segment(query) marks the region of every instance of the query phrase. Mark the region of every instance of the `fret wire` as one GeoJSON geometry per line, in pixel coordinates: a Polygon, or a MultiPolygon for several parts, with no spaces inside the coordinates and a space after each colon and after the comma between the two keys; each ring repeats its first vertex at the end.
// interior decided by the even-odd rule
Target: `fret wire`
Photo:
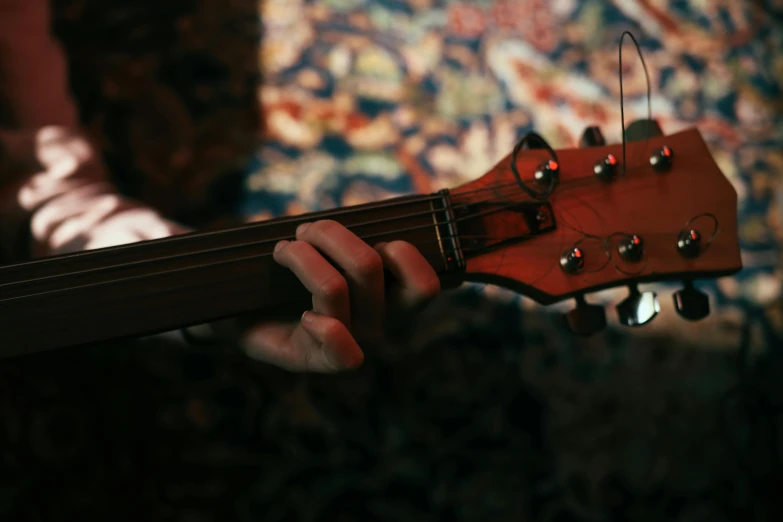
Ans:
{"type": "MultiPolygon", "coordinates": [[[[260,246],[265,244],[276,243],[282,240],[291,240],[292,236],[288,235],[275,238],[248,242],[193,251],[172,255],[162,255],[153,259],[147,259],[90,269],[29,279],[16,280],[11,282],[0,284],[0,288],[39,281],[71,276],[81,274],[107,272],[113,269],[131,266],[142,266],[175,259],[179,259],[201,254],[220,253],[244,247],[260,246]]],[[[345,226],[350,230],[365,226],[385,223],[408,218],[434,215],[432,211],[415,212],[392,218],[386,218],[362,222],[345,226]]],[[[432,226],[447,225],[448,221],[437,221],[433,223],[428,223],[417,227],[400,230],[391,230],[369,235],[360,235],[363,239],[367,239],[396,233],[428,228],[432,226]]],[[[418,204],[425,200],[408,201],[408,204],[418,204]]],[[[142,245],[124,245],[128,248],[138,248],[142,245]]],[[[84,253],[99,254],[99,252],[88,252],[84,253]]],[[[466,206],[466,203],[455,208],[466,206]]]]}
{"type": "MultiPolygon", "coordinates": [[[[405,197],[377,204],[362,205],[332,212],[316,213],[275,219],[260,223],[253,223],[227,230],[191,233],[140,243],[121,245],[93,251],[86,251],[32,261],[0,268],[0,274],[6,269],[26,269],[33,270],[42,263],[50,263],[55,260],[65,262],[72,260],[76,257],[91,256],[99,256],[105,253],[134,249],[139,251],[153,242],[157,245],[181,242],[234,233],[256,231],[264,227],[300,221],[305,222],[329,216],[425,202],[435,200],[444,196],[436,194],[417,197],[405,197]]],[[[95,268],[38,278],[18,280],[0,284],[0,287],[22,283],[28,283],[50,278],[67,277],[73,274],[94,272],[132,265],[159,262],[166,259],[223,251],[230,249],[278,241],[291,238],[288,236],[279,238],[248,243],[243,243],[214,248],[187,252],[173,256],[162,255],[156,258],[95,268]]],[[[459,197],[474,193],[500,190],[517,186],[515,182],[487,186],[454,194],[459,197]]],[[[500,196],[495,198],[473,201],[452,205],[453,210],[480,203],[499,203],[504,197],[500,196]]],[[[561,183],[560,190],[569,185],[574,186],[595,182],[594,177],[587,176],[561,183]]],[[[495,212],[505,210],[518,202],[513,202],[504,207],[489,212],[495,212]]],[[[364,226],[364,222],[348,226],[348,229],[364,226]]],[[[475,215],[458,218],[454,222],[467,218],[478,217],[480,213],[475,215]]],[[[394,220],[398,218],[387,218],[372,223],[394,220]]],[[[430,215],[430,210],[419,213],[423,215],[430,215]]],[[[404,217],[416,217],[415,212],[404,217]]],[[[395,230],[383,234],[394,234],[395,230]]]]}
{"type": "MultiPolygon", "coordinates": [[[[274,238],[228,245],[212,248],[185,252],[172,255],[164,255],[151,259],[146,259],[89,269],[24,280],[19,280],[0,284],[0,288],[15,285],[87,273],[107,271],[114,269],[132,266],[141,266],[177,259],[190,257],[201,254],[221,253],[245,247],[261,246],[281,241],[295,239],[291,234],[274,238]]],[[[350,230],[360,227],[376,224],[381,224],[407,218],[429,215],[431,211],[406,214],[399,216],[345,226],[350,230]]],[[[364,239],[426,228],[434,226],[431,222],[417,227],[402,229],[396,229],[369,235],[358,235],[364,239]]],[[[125,245],[131,248],[140,246],[131,244],[133,245],[125,245]]],[[[93,250],[93,254],[98,253],[93,250]]]]}
{"type": "MultiPolygon", "coordinates": [[[[388,235],[424,229],[434,225],[427,223],[428,224],[388,231],[364,236],[363,239],[369,239],[375,237],[382,237],[388,235]]],[[[467,219],[472,219],[484,215],[488,215],[505,210],[516,204],[516,202],[501,206],[499,209],[492,209],[455,219],[454,222],[458,222],[467,219]]],[[[40,280],[53,279],[66,279],[74,273],[69,273],[34,279],[21,282],[7,283],[0,286],[0,288],[17,284],[32,283],[40,280]]],[[[126,266],[133,265],[133,263],[128,263],[109,267],[103,267],[95,269],[89,269],[79,273],[109,272],[111,269],[122,268],[126,266]]],[[[161,271],[155,274],[163,274],[193,267],[189,266],[178,269],[161,271]]],[[[272,255],[272,253],[267,253],[252,257],[267,257],[272,255]]],[[[139,261],[139,265],[161,260],[157,259],[153,261],[139,261]]],[[[441,237],[450,239],[460,237],[458,236],[449,235],[441,237]]],[[[252,244],[258,245],[271,242],[271,240],[252,244]]],[[[210,266],[210,262],[204,265],[196,265],[196,267],[210,266]]],[[[186,257],[193,254],[186,254],[178,257],[186,257]]],[[[146,276],[129,276],[129,278],[142,277],[146,276]]],[[[220,264],[225,263],[221,261],[211,264],[220,264]]],[[[446,222],[440,222],[440,224],[449,224],[446,222]]],[[[216,251],[222,251],[222,249],[216,249],[216,251]]],[[[169,257],[162,260],[172,259],[169,257]]],[[[429,214],[429,211],[423,214],[429,214]]],[[[463,252],[466,251],[463,247],[463,252]]]]}
{"type": "MultiPolygon", "coordinates": [[[[371,209],[386,208],[406,204],[426,202],[443,196],[435,194],[420,196],[402,196],[388,201],[335,210],[310,213],[302,215],[280,217],[261,222],[248,223],[241,226],[227,229],[211,231],[197,231],[139,243],[119,245],[99,250],[88,250],[32,260],[12,265],[0,266],[0,275],[4,271],[21,267],[31,267],[42,264],[49,263],[54,259],[72,259],[87,256],[93,256],[98,252],[114,252],[118,250],[138,249],[153,243],[157,245],[166,244],[171,244],[216,236],[253,231],[266,227],[299,221],[304,222],[332,217],[371,209]]],[[[505,182],[486,186],[466,191],[454,192],[453,196],[462,197],[482,192],[493,191],[517,187],[516,182],[505,182]]],[[[598,184],[594,176],[584,176],[566,181],[560,183],[558,190],[580,187],[586,184],[598,184]]],[[[452,206],[456,209],[475,203],[496,202],[492,200],[478,200],[452,206]]],[[[524,197],[523,193],[515,194],[524,197]]]]}

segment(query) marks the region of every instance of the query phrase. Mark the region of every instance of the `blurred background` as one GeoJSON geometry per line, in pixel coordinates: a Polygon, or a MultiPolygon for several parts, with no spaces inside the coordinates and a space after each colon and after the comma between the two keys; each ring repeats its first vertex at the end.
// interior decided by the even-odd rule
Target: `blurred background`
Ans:
{"type": "MultiPolygon", "coordinates": [[[[641,45],[652,82],[652,110],[666,134],[697,125],[718,164],[738,192],[743,271],[735,277],[698,284],[711,297],[713,315],[698,324],[680,320],[669,296],[678,286],[657,285],[663,311],[649,327],[633,332],[618,326],[612,312],[608,330],[586,341],[563,330],[559,317],[571,304],[542,308],[522,297],[491,287],[467,286],[443,295],[426,311],[411,340],[368,355],[362,370],[339,376],[297,376],[251,361],[227,348],[178,348],[153,339],[93,354],[90,366],[68,354],[50,355],[46,367],[22,369],[13,384],[24,407],[7,409],[0,505],[4,520],[70,520],[94,515],[115,520],[412,521],[669,521],[777,520],[783,478],[779,444],[783,435],[781,247],[783,236],[783,3],[775,0],[481,0],[460,2],[447,0],[54,0],[54,30],[64,43],[82,119],[123,191],[194,227],[208,228],[449,188],[478,177],[506,155],[525,132],[535,129],[555,148],[575,147],[585,126],[599,125],[610,144],[621,139],[617,44],[623,31],[631,30],[641,45]]],[[[642,66],[629,44],[623,56],[627,122],[646,116],[646,84],[642,66]]],[[[604,292],[592,299],[610,307],[626,296],[623,289],[604,292]]]]}

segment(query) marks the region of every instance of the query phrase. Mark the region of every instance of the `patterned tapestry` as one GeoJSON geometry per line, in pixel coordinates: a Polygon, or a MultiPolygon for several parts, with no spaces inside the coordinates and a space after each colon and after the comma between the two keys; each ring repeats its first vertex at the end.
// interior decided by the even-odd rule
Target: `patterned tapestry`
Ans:
{"type": "MultiPolygon", "coordinates": [[[[523,297],[491,286],[470,285],[444,294],[426,310],[408,338],[368,354],[361,370],[338,376],[293,375],[249,360],[231,347],[184,347],[155,338],[33,357],[1,368],[0,513],[8,520],[68,520],[101,516],[114,520],[413,521],[669,521],[778,520],[783,474],[779,448],[783,431],[781,252],[783,231],[783,4],[774,0],[474,0],[283,0],[57,1],[55,27],[65,44],[85,126],[101,145],[108,165],[122,190],[193,226],[212,227],[449,188],[478,177],[506,155],[525,132],[535,130],[557,148],[576,146],[584,127],[598,124],[610,143],[621,138],[618,62],[619,35],[630,29],[640,42],[652,84],[652,110],[666,134],[696,125],[738,194],[743,271],[737,276],[697,285],[710,295],[713,314],[698,324],[680,320],[669,297],[677,285],[651,285],[661,299],[660,317],[642,330],[619,327],[613,307],[628,290],[604,291],[591,300],[607,304],[609,329],[587,341],[564,332],[560,316],[572,303],[542,308],[523,297]]],[[[624,46],[623,69],[626,122],[646,116],[646,76],[631,44],[624,46]]]]}

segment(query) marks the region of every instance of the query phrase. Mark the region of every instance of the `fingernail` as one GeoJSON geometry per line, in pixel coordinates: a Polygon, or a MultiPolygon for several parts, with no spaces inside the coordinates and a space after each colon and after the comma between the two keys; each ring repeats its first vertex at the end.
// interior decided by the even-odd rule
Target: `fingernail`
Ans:
{"type": "Polygon", "coordinates": [[[306,325],[312,324],[314,321],[314,316],[310,311],[306,311],[302,314],[301,321],[302,323],[306,325]]]}
{"type": "Polygon", "coordinates": [[[286,246],[289,242],[288,240],[284,240],[280,241],[275,245],[274,250],[275,253],[279,252],[282,248],[286,246]]]}
{"type": "Polygon", "coordinates": [[[310,223],[302,223],[297,227],[296,231],[296,235],[298,236],[304,233],[306,230],[310,225],[310,223]]]}

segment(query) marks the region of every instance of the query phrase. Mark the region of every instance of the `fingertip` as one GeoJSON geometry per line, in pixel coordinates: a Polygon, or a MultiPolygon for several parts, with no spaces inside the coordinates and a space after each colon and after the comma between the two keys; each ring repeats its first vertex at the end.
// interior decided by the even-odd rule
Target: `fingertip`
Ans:
{"type": "Polygon", "coordinates": [[[327,365],[338,371],[355,369],[361,366],[364,360],[364,354],[345,326],[339,320],[310,311],[305,311],[302,316],[300,323],[303,329],[318,342],[324,359],[327,365]]]}
{"type": "Polygon", "coordinates": [[[297,238],[300,238],[310,226],[312,224],[308,222],[299,225],[296,230],[295,234],[297,238]]]}
{"type": "Polygon", "coordinates": [[[282,240],[278,242],[277,242],[274,248],[273,252],[274,254],[278,254],[284,247],[290,243],[290,241],[286,240],[282,240]]]}
{"type": "Polygon", "coordinates": [[[324,347],[325,355],[331,365],[338,371],[348,371],[355,370],[362,366],[364,359],[364,354],[357,346],[356,350],[337,350],[324,347]]]}
{"type": "Polygon", "coordinates": [[[404,297],[403,302],[408,306],[416,306],[421,302],[426,303],[438,296],[442,290],[441,282],[435,270],[416,246],[411,243],[397,240],[386,244],[380,251],[388,268],[397,279],[400,289],[400,295],[404,297]]]}
{"type": "Polygon", "coordinates": [[[440,279],[435,275],[434,275],[421,282],[416,290],[420,298],[425,301],[433,300],[442,292],[442,285],[440,279]]]}

